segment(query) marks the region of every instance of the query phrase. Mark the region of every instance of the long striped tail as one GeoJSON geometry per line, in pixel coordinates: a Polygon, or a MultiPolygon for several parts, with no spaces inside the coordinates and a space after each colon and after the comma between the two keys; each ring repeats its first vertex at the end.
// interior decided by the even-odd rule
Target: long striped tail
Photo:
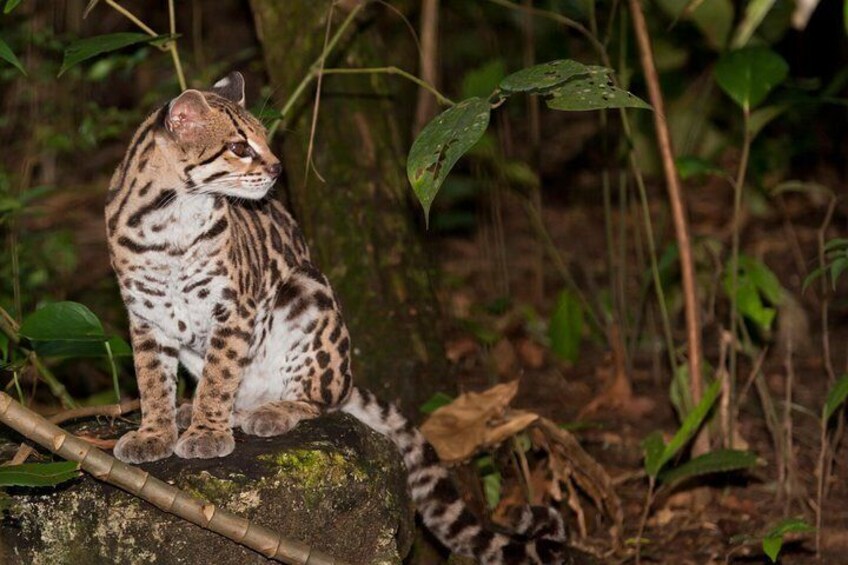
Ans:
{"type": "Polygon", "coordinates": [[[408,471],[408,482],[413,499],[425,525],[441,542],[454,553],[476,558],[481,563],[495,565],[551,564],[572,563],[566,544],[567,535],[561,515],[552,508],[537,506],[523,508],[518,518],[515,536],[497,533],[486,529],[475,515],[469,511],[433,447],[415,427],[391,404],[380,400],[368,390],[355,387],[350,396],[338,409],[352,415],[373,429],[391,439],[400,451],[408,471]]]}

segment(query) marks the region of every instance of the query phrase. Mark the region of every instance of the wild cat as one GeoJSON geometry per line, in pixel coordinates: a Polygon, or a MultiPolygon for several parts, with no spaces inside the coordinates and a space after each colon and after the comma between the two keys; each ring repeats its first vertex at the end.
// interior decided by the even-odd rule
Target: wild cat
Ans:
{"type": "Polygon", "coordinates": [[[119,439],[113,453],[121,460],[134,463],[153,461],[175,454],[184,458],[224,457],[234,450],[233,426],[258,437],[285,434],[300,421],[341,409],[394,441],[409,471],[408,485],[425,524],[452,552],[475,557],[483,563],[556,563],[566,561],[565,529],[560,514],[545,507],[526,508],[519,521],[517,537],[487,531],[466,507],[430,444],[394,407],[353,384],[350,366],[351,341],[336,297],[326,277],[311,263],[308,248],[296,223],[278,201],[267,196],[283,168],[268,146],[263,127],[244,107],[244,79],[234,72],[207,91],[187,90],[143,121],[111,181],[106,204],[107,234],[111,260],[128,313],[142,412],[141,426],[119,439]],[[198,382],[193,404],[176,408],[177,365],[181,363],[198,382]]]}

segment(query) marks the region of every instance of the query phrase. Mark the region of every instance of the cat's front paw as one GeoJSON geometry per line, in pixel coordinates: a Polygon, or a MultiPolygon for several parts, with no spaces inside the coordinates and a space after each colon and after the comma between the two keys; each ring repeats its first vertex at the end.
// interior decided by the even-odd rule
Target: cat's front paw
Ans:
{"type": "Polygon", "coordinates": [[[170,456],[173,452],[177,437],[175,429],[173,433],[166,432],[153,434],[136,431],[128,432],[120,438],[113,449],[114,456],[124,462],[133,464],[156,461],[170,456]]]}
{"type": "Polygon", "coordinates": [[[228,456],[234,449],[235,444],[233,435],[231,430],[204,430],[191,427],[180,436],[173,451],[181,458],[201,458],[205,459],[228,456]]]}

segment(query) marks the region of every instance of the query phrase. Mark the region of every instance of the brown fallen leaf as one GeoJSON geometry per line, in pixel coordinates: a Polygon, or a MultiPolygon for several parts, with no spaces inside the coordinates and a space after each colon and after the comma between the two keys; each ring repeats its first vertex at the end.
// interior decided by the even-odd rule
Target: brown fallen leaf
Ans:
{"type": "Polygon", "coordinates": [[[497,343],[492,350],[490,354],[494,364],[495,369],[498,375],[502,377],[508,377],[514,374],[517,362],[516,354],[512,344],[507,338],[502,338],[497,343]]]}
{"type": "Polygon", "coordinates": [[[450,341],[445,344],[445,354],[448,360],[454,364],[459,363],[462,359],[477,354],[480,348],[479,344],[471,337],[464,336],[450,341]]]}
{"type": "Polygon", "coordinates": [[[532,369],[540,369],[544,364],[544,356],[545,352],[543,347],[529,339],[523,338],[517,342],[516,349],[520,362],[525,366],[532,369]]]}
{"type": "Polygon", "coordinates": [[[450,404],[437,409],[422,425],[421,430],[429,442],[433,445],[442,461],[449,464],[459,463],[468,460],[479,450],[497,445],[526,428],[540,417],[536,413],[507,409],[518,390],[518,380],[508,383],[500,384],[480,393],[471,392],[462,394],[450,404]]]}

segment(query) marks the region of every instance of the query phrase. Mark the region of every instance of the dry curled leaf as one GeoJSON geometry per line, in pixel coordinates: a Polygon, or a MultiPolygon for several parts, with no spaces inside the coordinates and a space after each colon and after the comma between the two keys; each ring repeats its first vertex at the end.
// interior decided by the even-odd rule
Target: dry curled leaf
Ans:
{"type": "Polygon", "coordinates": [[[518,390],[518,380],[508,383],[500,384],[480,393],[471,392],[462,394],[450,404],[436,410],[422,426],[421,430],[429,442],[433,445],[442,461],[450,464],[465,461],[472,457],[478,450],[496,445],[525,429],[539,418],[536,413],[507,409],[518,390]]]}

